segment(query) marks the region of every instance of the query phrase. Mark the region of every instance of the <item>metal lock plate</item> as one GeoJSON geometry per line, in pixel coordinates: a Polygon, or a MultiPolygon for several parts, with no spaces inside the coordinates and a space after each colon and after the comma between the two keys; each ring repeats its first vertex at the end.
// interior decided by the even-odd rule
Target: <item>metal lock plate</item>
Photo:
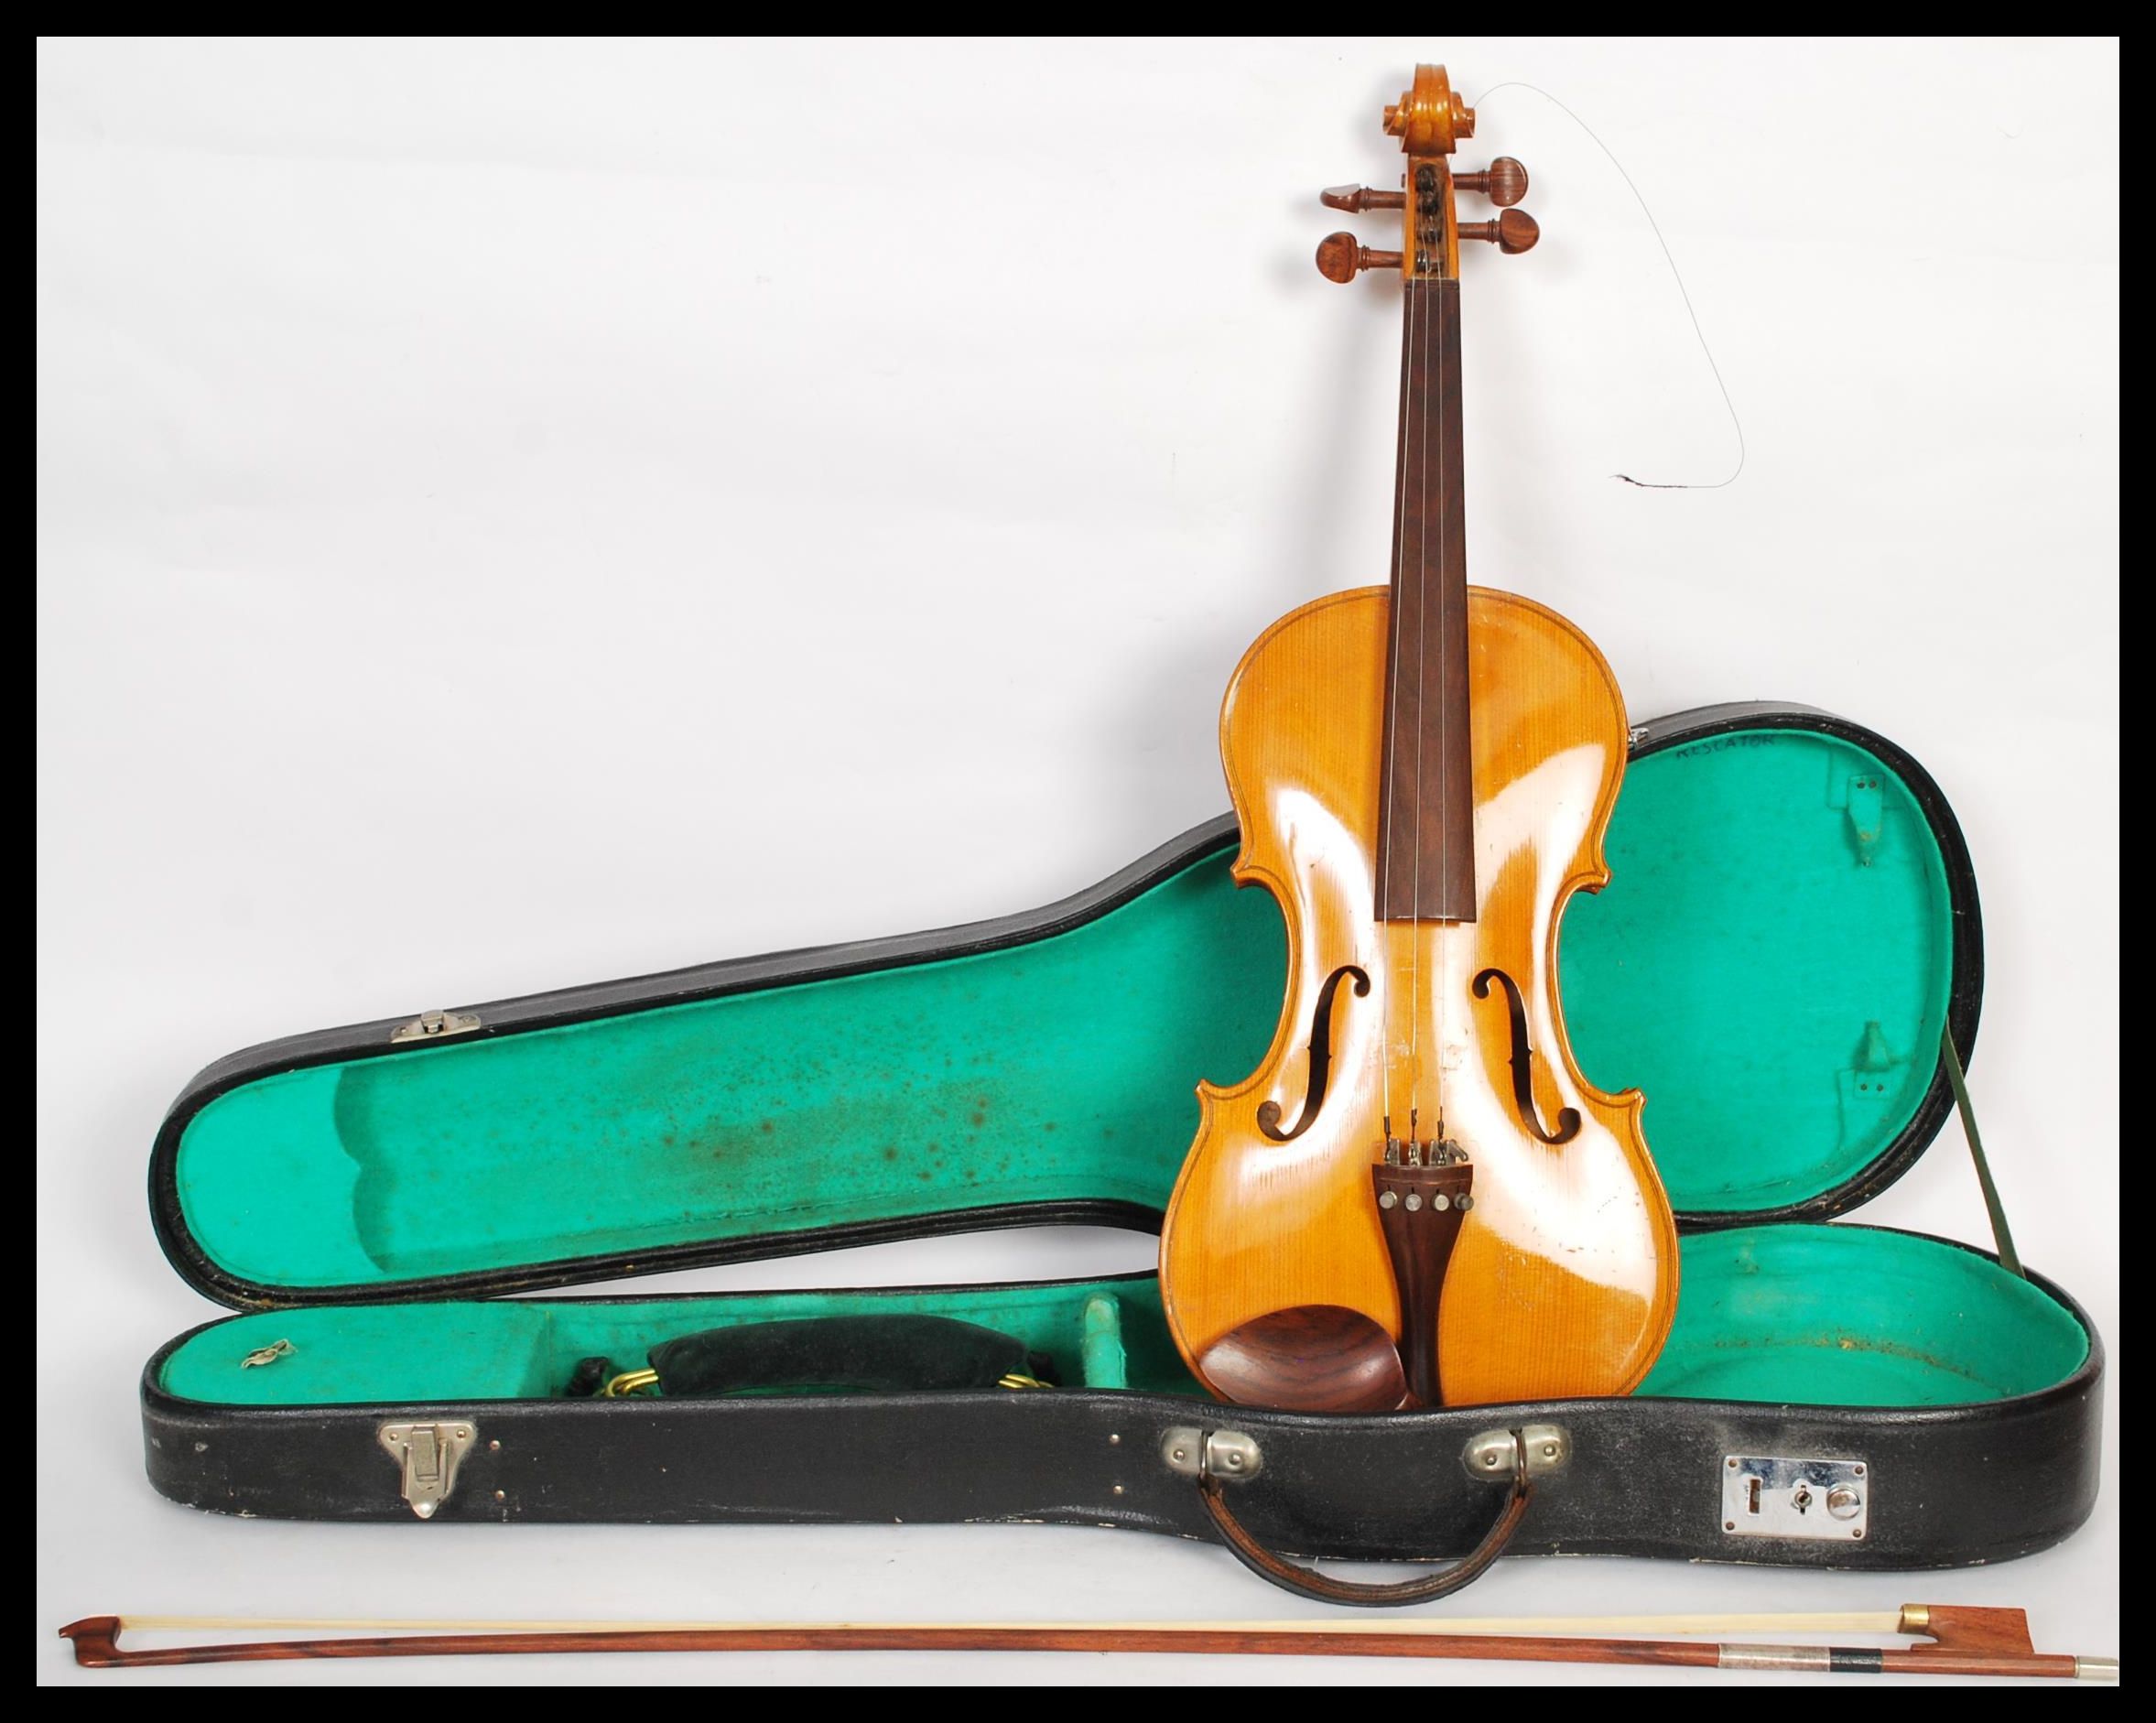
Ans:
{"type": "Polygon", "coordinates": [[[1489,1479],[1510,1479],[1515,1471],[1521,1445],[1524,1444],[1528,1476],[1532,1479],[1562,1469],[1570,1458],[1569,1436],[1560,1425],[1537,1424],[1522,1426],[1517,1443],[1513,1430],[1501,1429],[1483,1432],[1471,1439],[1461,1455],[1464,1467],[1473,1476],[1489,1479]]]}
{"type": "Polygon", "coordinates": [[[1852,1459],[1726,1456],[1721,1471],[1721,1521],[1725,1535],[1827,1541],[1862,1541],[1868,1534],[1871,1479],[1867,1463],[1852,1459]]]}
{"type": "Polygon", "coordinates": [[[402,1496],[417,1516],[429,1520],[452,1491],[460,1460],[476,1438],[475,1427],[469,1423],[411,1422],[384,1424],[376,1432],[381,1446],[401,1463],[402,1496]]]}
{"type": "Polygon", "coordinates": [[[1189,1478],[1212,1478],[1223,1482],[1245,1481],[1261,1472],[1263,1459],[1256,1441],[1245,1433],[1229,1430],[1205,1431],[1195,1426],[1175,1426],[1164,1433],[1160,1451],[1170,1470],[1189,1478]]]}

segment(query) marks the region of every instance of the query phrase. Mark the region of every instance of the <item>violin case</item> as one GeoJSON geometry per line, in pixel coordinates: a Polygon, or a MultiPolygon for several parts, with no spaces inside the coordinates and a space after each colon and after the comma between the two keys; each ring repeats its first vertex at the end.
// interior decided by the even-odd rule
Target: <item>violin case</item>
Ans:
{"type": "Polygon", "coordinates": [[[1804,708],[1743,704],[1641,724],[1608,845],[1613,883],[1566,911],[1560,977],[1578,1063],[1598,1085],[1644,1089],[1646,1132],[1683,1230],[1680,1306],[1661,1361],[1633,1396],[1325,1416],[1215,1403],[1198,1391],[1168,1338],[1154,1277],[632,1298],[553,1295],[572,1284],[979,1229],[1080,1223],[1154,1230],[1197,1122],[1195,1085],[1243,1078],[1269,1045],[1284,993],[1285,936],[1270,897],[1232,886],[1233,818],[1201,825],[1089,890],[1035,912],[920,935],[766,956],[291,1037],[224,1057],[186,1087],[156,1138],[149,1194],[161,1245],[188,1283],[237,1312],[178,1337],[149,1360],[140,1386],[149,1479],[176,1502],[241,1515],[350,1521],[455,1522],[1045,1522],[1219,1538],[1223,1503],[1255,1547],[1315,1558],[1448,1558],[1479,1547],[1525,1482],[1509,1548],[1876,1569],[1986,1563],[2051,1545],[2087,1517],[2096,1490],[2103,1351],[2087,1317],[2063,1288],[1966,1245],[1849,1219],[1923,1154],[1954,1109],[1940,1040],[1974,1047],[1983,975],[1977,887],[1962,835],[1935,783],[1904,751],[1855,724],[1804,708]],[[580,1360],[634,1369],[658,1342],[705,1329],[820,1317],[955,1317],[1020,1338],[1056,1388],[751,1393],[715,1399],[564,1397],[580,1360]]]}

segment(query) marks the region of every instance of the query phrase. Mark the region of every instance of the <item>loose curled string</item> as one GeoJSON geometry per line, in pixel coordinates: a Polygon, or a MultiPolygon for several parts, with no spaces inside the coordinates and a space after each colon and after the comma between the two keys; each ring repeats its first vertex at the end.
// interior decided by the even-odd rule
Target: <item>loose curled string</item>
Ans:
{"type": "Polygon", "coordinates": [[[1661,248],[1682,298],[1696,339],[1728,410],[1739,444],[1739,460],[1729,474],[1719,481],[1693,483],[1645,482],[1621,471],[1609,476],[1636,488],[1671,490],[1723,488],[1734,482],[1743,470],[1748,453],[1742,425],[1669,245],[1645,198],[1618,157],[1587,122],[1566,104],[1537,85],[1521,81],[1507,81],[1484,91],[1471,105],[1479,109],[1492,94],[1510,89],[1522,89],[1539,95],[1574,122],[1605,155],[1633,195],[1661,248]]]}

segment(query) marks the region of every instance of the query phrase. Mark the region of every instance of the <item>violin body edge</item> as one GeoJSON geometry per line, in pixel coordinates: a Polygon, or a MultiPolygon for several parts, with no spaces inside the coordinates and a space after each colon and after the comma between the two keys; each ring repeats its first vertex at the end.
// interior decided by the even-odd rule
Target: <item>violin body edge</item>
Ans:
{"type": "MultiPolygon", "coordinates": [[[[1170,1200],[1162,1237],[1162,1292],[1172,1335],[1200,1382],[1227,1399],[1202,1362],[1212,1344],[1256,1317],[1318,1306],[1360,1312],[1405,1344],[1399,1285],[1371,1183],[1391,1126],[1457,1137],[1473,1162],[1475,1208],[1461,1219],[1434,1321],[1447,1403],[1627,1392],[1646,1376],[1674,1318],[1677,1272],[1675,1223],[1640,1130],[1641,1093],[1598,1089],[1579,1071],[1564,1031],[1555,960],[1563,910],[1572,893],[1608,882],[1601,843],[1627,759],[1627,718],[1610,668],[1589,639],[1547,607],[1503,591],[1469,588],[1468,641],[1479,908],[1472,923],[1380,921],[1374,908],[1375,843],[1381,796],[1389,590],[1369,587],[1313,600],[1266,629],[1238,665],[1221,710],[1222,761],[1245,836],[1233,875],[1273,894],[1287,926],[1290,983],[1278,1029],[1259,1067],[1239,1083],[1199,1086],[1200,1127],[1170,1200]]],[[[1271,1403],[1294,1404],[1294,1386],[1283,1384],[1271,1403]]]]}

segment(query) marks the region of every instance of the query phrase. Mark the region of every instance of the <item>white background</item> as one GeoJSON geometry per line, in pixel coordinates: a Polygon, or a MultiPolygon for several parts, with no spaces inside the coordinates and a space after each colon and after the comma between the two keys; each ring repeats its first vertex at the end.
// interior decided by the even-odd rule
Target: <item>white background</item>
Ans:
{"type": "MultiPolygon", "coordinates": [[[[167,1504],[143,1480],[134,1393],[142,1360],[210,1311],[159,1259],[141,1177],[159,1113],[194,1068],[233,1047],[303,1028],[1019,909],[1081,886],[1223,807],[1212,725],[1227,671],[1269,619],[1318,592],[1384,578],[1397,354],[1393,287],[1332,287],[1310,268],[1321,185],[1397,174],[1376,115],[1418,58],[1444,58],[1469,96],[1510,78],[1544,85],[1598,128],[1655,207],[1743,418],[1750,461],[1728,489],[1649,493],[1609,478],[1712,481],[1733,465],[1735,439],[1664,261],[1624,182],[1569,119],[1525,90],[1492,94],[1463,161],[1522,157],[1545,239],[1531,256],[1467,258],[1470,543],[1477,577],[1555,603],[1603,645],[1638,716],[1747,696],[1814,701],[1892,735],[1932,767],[1964,818],[1984,887],[1990,983],[1974,1085],[2023,1252],[2086,1300],[2117,1360],[2117,48],[2096,44],[1422,40],[1248,44],[48,42],[38,50],[39,1336],[20,1468],[38,1482],[37,1671],[70,1674],[52,1628],[83,1612],[1177,1619],[1309,1614],[1203,1545],[1064,1529],[365,1527],[236,1523],[167,1504]]],[[[1888,1607],[1909,1598],[2026,1603],[2051,1647],[2116,1652],[2117,1497],[2109,1484],[2094,1522],[2062,1548],[1996,1571],[1858,1577],[1600,1560],[1502,1564],[1466,1613],[1888,1607]]],[[[281,1667],[178,1679],[299,1681],[1277,1681],[1288,1671],[1219,1661],[870,1657],[281,1667]]],[[[1145,1238],[1031,1232],[675,1277],[711,1287],[1067,1274],[1146,1263],[1145,1238]]],[[[1867,1219],[1981,1239],[1977,1189],[1954,1132],[1867,1219]]],[[[1647,1675],[1526,1666],[1475,1674],[1607,1685],[1647,1675]]],[[[1293,1672],[1337,1685],[1428,1673],[1353,1663],[1293,1672]]]]}

